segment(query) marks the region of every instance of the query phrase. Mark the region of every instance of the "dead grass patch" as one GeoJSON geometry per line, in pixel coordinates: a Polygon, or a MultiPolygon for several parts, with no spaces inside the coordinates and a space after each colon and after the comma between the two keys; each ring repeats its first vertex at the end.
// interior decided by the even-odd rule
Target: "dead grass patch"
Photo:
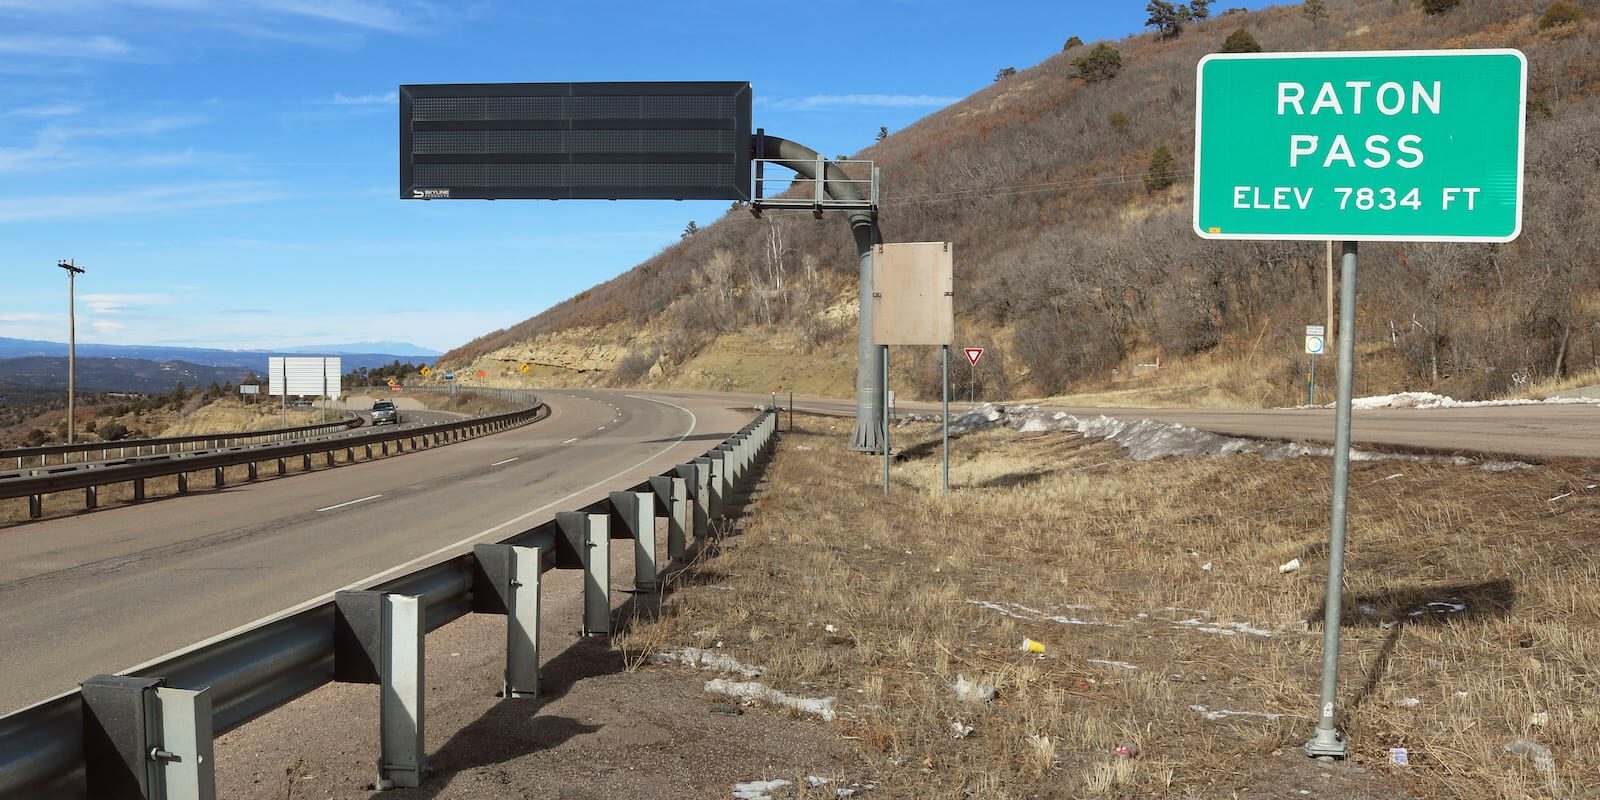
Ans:
{"type": "Polygon", "coordinates": [[[1594,557],[1600,498],[1594,466],[1566,464],[1510,473],[1390,461],[1353,464],[1340,720],[1354,747],[1348,763],[1325,766],[1302,755],[1317,701],[1331,463],[1316,458],[1272,462],[1248,455],[1133,463],[1117,447],[1067,434],[979,433],[954,441],[951,499],[940,498],[938,448],[897,465],[889,497],[878,492],[875,462],[846,452],[849,421],[798,418],[801,428],[785,437],[744,529],[695,569],[716,570],[715,581],[686,580],[671,596],[664,614],[631,634],[641,643],[710,648],[766,669],[760,680],[792,696],[837,697],[839,734],[857,741],[879,797],[1240,797],[1291,796],[1523,798],[1583,796],[1600,788],[1600,714],[1593,701],[1600,686],[1600,566],[1594,557]],[[1522,738],[1553,752],[1545,764],[1503,749],[1522,738]],[[996,687],[992,701],[962,700],[956,682],[996,687]],[[1411,766],[1390,764],[1392,747],[1408,748],[1411,766]],[[1043,654],[1020,650],[1024,637],[1044,643],[1043,654]],[[1139,748],[1132,760],[1112,753],[1122,743],[1139,748]],[[1285,575],[1278,567],[1296,557],[1304,566],[1285,575]]]}

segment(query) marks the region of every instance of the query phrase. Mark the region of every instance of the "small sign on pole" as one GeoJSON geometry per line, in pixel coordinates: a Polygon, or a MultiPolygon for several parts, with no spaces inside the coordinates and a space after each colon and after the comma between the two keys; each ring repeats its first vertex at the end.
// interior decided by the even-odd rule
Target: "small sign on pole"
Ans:
{"type": "Polygon", "coordinates": [[[975,367],[984,352],[984,348],[980,347],[968,347],[963,350],[971,366],[975,367]]]}
{"type": "Polygon", "coordinates": [[[1325,350],[1325,327],[1318,325],[1307,325],[1305,331],[1305,353],[1315,356],[1323,354],[1325,350]]]}

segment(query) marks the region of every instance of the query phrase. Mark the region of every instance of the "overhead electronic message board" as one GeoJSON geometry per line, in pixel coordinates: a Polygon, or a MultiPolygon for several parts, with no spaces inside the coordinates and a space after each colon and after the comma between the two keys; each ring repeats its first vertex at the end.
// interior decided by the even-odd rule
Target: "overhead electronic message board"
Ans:
{"type": "Polygon", "coordinates": [[[631,82],[627,83],[541,83],[401,85],[400,90],[400,191],[402,199],[750,199],[752,91],[747,82],[631,82]]]}
{"type": "Polygon", "coordinates": [[[1504,242],[1517,238],[1521,224],[1526,58],[1516,49],[1282,54],[1215,54],[1198,63],[1194,228],[1200,236],[1213,239],[1467,241],[1504,242]]]}

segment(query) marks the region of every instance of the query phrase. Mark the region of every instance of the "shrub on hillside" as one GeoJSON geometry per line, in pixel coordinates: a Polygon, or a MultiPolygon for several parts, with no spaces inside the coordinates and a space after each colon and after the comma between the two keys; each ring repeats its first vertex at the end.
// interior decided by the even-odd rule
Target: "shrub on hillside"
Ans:
{"type": "Polygon", "coordinates": [[[28,447],[36,447],[41,446],[47,441],[48,435],[44,430],[37,428],[33,428],[27,435],[25,441],[28,447]]]}
{"type": "Polygon", "coordinates": [[[1063,50],[1069,50],[1075,47],[1083,46],[1083,42],[1080,37],[1075,35],[1071,37],[1064,43],[1063,50]]]}
{"type": "Polygon", "coordinates": [[[99,433],[103,441],[118,441],[127,437],[128,433],[126,426],[119,422],[115,421],[111,421],[100,427],[99,433]]]}
{"type": "Polygon", "coordinates": [[[1236,30],[1227,37],[1222,46],[1221,53],[1249,53],[1262,52],[1262,47],[1252,35],[1246,29],[1241,27],[1236,30]]]}
{"type": "Polygon", "coordinates": [[[1421,0],[1421,7],[1426,14],[1433,15],[1438,15],[1443,14],[1453,9],[1459,5],[1462,0],[1421,0]]]}
{"type": "Polygon", "coordinates": [[[1122,67],[1122,59],[1120,51],[1106,43],[1102,42],[1093,47],[1086,55],[1074,59],[1073,63],[1077,70],[1079,77],[1090,83],[1094,83],[1111,79],[1119,73],[1122,67]]]}
{"type": "Polygon", "coordinates": [[[1546,9],[1538,23],[1538,29],[1543,30],[1565,25],[1576,24],[1582,20],[1582,10],[1571,0],[1554,0],[1546,9]]]}
{"type": "Polygon", "coordinates": [[[1161,145],[1155,152],[1150,160],[1145,181],[1146,191],[1155,192],[1168,188],[1176,182],[1176,161],[1170,149],[1165,145],[1161,145]]]}
{"type": "Polygon", "coordinates": [[[613,371],[611,383],[617,386],[630,385],[645,377],[656,363],[660,354],[658,350],[653,348],[644,350],[632,350],[622,359],[618,363],[613,371]]]}

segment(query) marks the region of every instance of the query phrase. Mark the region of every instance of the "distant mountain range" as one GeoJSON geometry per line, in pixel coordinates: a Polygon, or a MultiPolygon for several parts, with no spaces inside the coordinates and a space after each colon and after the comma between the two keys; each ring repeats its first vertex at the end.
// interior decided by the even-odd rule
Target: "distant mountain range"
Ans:
{"type": "MultiPolygon", "coordinates": [[[[212,366],[173,360],[162,362],[128,357],[108,358],[79,356],[76,361],[76,387],[79,392],[129,392],[143,394],[164,394],[172,391],[180,382],[190,389],[216,384],[239,383],[253,374],[264,374],[264,369],[259,371],[237,366],[212,366]]],[[[68,359],[62,357],[32,356],[28,357],[0,359],[0,395],[6,387],[42,390],[64,391],[67,384],[68,359]]]]}
{"type": "MultiPolygon", "coordinates": [[[[340,356],[343,372],[386,366],[394,362],[430,363],[438,353],[401,342],[373,342],[290,348],[272,351],[249,351],[183,347],[113,345],[81,343],[77,346],[76,387],[83,392],[129,392],[155,394],[171,392],[179,381],[191,388],[215,383],[238,383],[252,375],[267,376],[269,355],[313,355],[340,356]]],[[[64,391],[67,383],[68,345],[64,343],[0,337],[0,386],[64,391]]]]}
{"type": "MultiPolygon", "coordinates": [[[[344,371],[383,366],[398,360],[404,362],[430,362],[440,353],[403,342],[367,342],[320,346],[305,346],[275,350],[236,350],[184,347],[79,343],[76,349],[79,359],[96,357],[142,359],[155,362],[181,361],[197,365],[215,367],[238,367],[266,374],[269,355],[314,355],[341,356],[344,371]]],[[[0,359],[31,357],[65,357],[68,353],[67,343],[0,337],[0,359]]],[[[0,382],[6,382],[5,374],[0,371],[0,382]]]]}

